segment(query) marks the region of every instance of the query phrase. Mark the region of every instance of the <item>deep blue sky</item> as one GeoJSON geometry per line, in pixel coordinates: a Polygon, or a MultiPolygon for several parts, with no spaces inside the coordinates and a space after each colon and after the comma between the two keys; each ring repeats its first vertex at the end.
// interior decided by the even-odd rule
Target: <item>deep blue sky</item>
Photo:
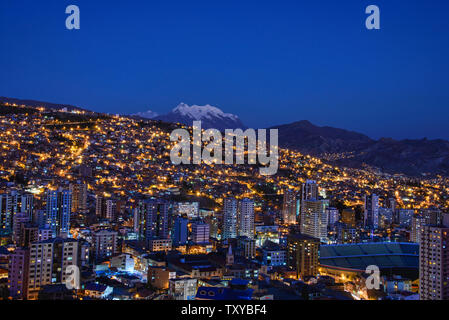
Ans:
{"type": "Polygon", "coordinates": [[[132,0],[126,1],[96,0],[46,1],[26,0],[0,0],[0,95],[14,97],[73,104],[101,112],[124,113],[152,110],[161,113],[167,112],[179,103],[216,105],[225,111],[238,114],[247,126],[260,127],[307,119],[319,125],[327,125],[359,131],[376,138],[383,136],[398,138],[449,138],[448,122],[449,116],[449,0],[352,0],[264,1],[229,0],[223,1],[132,0]],[[381,31],[368,31],[365,27],[365,7],[371,4],[379,5],[381,12],[381,31]],[[79,5],[81,13],[81,31],[65,30],[65,7],[71,4],[79,5]]]}

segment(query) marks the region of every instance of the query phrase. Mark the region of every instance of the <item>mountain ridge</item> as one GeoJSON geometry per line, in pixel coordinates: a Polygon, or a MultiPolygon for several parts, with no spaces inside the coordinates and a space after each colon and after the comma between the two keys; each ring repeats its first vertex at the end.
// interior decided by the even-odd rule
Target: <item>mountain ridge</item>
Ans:
{"type": "Polygon", "coordinates": [[[401,173],[413,176],[428,174],[440,174],[449,175],[449,141],[442,139],[410,139],[396,140],[392,138],[381,138],[377,140],[371,138],[366,135],[353,131],[325,126],[317,126],[306,120],[302,120],[288,124],[271,127],[279,130],[279,139],[280,147],[292,149],[307,154],[323,158],[338,165],[360,168],[366,165],[378,168],[386,173],[401,173]]]}
{"type": "MultiPolygon", "coordinates": [[[[319,157],[331,163],[342,166],[357,168],[361,168],[367,165],[379,169],[384,172],[394,174],[399,173],[411,176],[432,175],[440,174],[449,177],[449,141],[442,139],[408,139],[398,140],[391,138],[382,138],[375,140],[364,134],[353,131],[327,126],[317,126],[307,120],[302,120],[286,124],[274,126],[268,129],[279,129],[279,147],[288,148],[306,154],[319,157]]],[[[240,128],[245,129],[244,125],[236,115],[224,113],[221,109],[209,105],[203,106],[191,106],[181,103],[168,114],[155,116],[152,120],[192,125],[193,120],[202,120],[202,128],[232,129],[240,128]]],[[[44,107],[51,110],[60,110],[67,107],[67,111],[79,110],[96,113],[73,105],[3,97],[0,97],[0,103],[5,103],[35,107],[44,107]]],[[[141,120],[149,119],[136,115],[127,115],[129,117],[141,120]]],[[[139,114],[154,114],[147,111],[139,114]]]]}

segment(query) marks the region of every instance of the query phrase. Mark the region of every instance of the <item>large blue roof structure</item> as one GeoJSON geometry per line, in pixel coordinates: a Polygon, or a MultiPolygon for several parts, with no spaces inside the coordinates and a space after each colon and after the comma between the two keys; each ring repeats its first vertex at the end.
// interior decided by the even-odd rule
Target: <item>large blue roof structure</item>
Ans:
{"type": "Polygon", "coordinates": [[[382,243],[366,243],[335,245],[324,245],[320,247],[320,265],[335,268],[365,271],[367,266],[375,265],[382,269],[400,268],[401,269],[419,269],[419,245],[415,243],[406,243],[384,242],[382,243]]]}

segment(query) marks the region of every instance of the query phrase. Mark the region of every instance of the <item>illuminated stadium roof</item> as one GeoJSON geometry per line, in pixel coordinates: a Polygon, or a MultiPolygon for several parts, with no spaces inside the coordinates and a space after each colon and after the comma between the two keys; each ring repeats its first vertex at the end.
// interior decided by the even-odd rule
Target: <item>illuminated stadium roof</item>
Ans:
{"type": "Polygon", "coordinates": [[[393,268],[404,269],[418,269],[419,265],[419,245],[415,243],[400,243],[390,242],[388,243],[365,243],[337,245],[324,245],[320,247],[320,265],[328,267],[342,269],[359,270],[364,271],[368,265],[375,265],[382,269],[389,269],[393,268]]]}

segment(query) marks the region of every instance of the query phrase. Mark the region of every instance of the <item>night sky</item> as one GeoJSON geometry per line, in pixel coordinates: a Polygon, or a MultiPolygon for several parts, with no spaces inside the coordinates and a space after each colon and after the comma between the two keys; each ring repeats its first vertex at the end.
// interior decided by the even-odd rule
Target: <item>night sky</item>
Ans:
{"type": "Polygon", "coordinates": [[[258,128],[306,119],[318,125],[326,125],[358,131],[373,137],[414,138],[449,138],[448,122],[449,116],[449,0],[370,0],[248,1],[244,0],[208,1],[143,0],[139,1],[74,0],[68,1],[0,0],[0,96],[72,104],[101,112],[128,114],[149,109],[161,113],[166,113],[182,101],[188,104],[211,104],[238,115],[247,126],[258,128]],[[71,4],[79,5],[81,13],[81,30],[70,31],[65,28],[65,8],[71,4]],[[379,5],[381,12],[381,30],[366,30],[365,25],[365,8],[371,4],[379,5]]]}

